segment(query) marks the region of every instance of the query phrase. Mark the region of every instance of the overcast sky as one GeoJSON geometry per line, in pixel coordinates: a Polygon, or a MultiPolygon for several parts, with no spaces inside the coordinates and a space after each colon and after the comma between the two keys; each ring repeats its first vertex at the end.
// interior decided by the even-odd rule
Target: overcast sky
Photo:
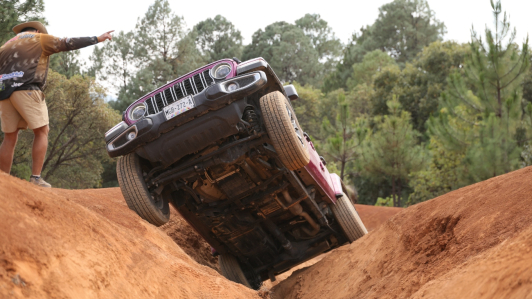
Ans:
{"type": "MultiPolygon", "coordinates": [[[[340,1],[334,0],[281,1],[277,0],[263,1],[238,0],[234,1],[223,1],[201,0],[183,1],[169,0],[175,13],[184,17],[188,29],[200,21],[221,14],[233,23],[242,33],[245,44],[249,43],[254,32],[276,21],[293,22],[308,13],[318,13],[326,20],[343,43],[347,43],[353,32],[366,25],[372,24],[378,15],[378,8],[391,0],[340,1]]],[[[75,1],[59,0],[45,0],[45,16],[49,23],[48,30],[50,34],[62,37],[68,37],[98,35],[108,30],[127,31],[134,29],[138,17],[143,16],[153,1],[108,0],[75,1]]],[[[486,24],[492,25],[490,0],[428,0],[430,6],[439,20],[444,22],[447,27],[447,33],[444,40],[455,40],[459,42],[466,42],[470,40],[470,29],[472,25],[478,30],[483,30],[486,24]]],[[[509,13],[512,26],[517,27],[517,41],[521,43],[527,35],[532,32],[532,0],[504,0],[502,3],[503,9],[509,13]]],[[[92,48],[81,49],[83,58],[91,54],[92,48]]]]}

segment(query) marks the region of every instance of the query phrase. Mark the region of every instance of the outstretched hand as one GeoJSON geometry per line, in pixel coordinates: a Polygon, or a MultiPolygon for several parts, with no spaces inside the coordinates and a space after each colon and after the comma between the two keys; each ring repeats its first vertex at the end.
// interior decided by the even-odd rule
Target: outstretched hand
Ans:
{"type": "Polygon", "coordinates": [[[106,40],[112,40],[112,36],[111,33],[115,31],[113,30],[110,31],[103,34],[98,37],[97,36],[98,42],[102,42],[106,40]]]}

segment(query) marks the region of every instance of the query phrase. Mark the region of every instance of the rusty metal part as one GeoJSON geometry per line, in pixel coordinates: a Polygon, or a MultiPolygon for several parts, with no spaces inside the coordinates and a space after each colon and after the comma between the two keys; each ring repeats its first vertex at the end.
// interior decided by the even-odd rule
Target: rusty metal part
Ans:
{"type": "Polygon", "coordinates": [[[299,203],[293,204],[293,200],[289,193],[287,189],[285,189],[280,193],[282,193],[285,200],[290,207],[288,208],[291,213],[297,216],[300,216],[306,219],[308,223],[312,226],[313,230],[310,230],[305,227],[302,227],[302,229],[306,234],[310,236],[314,236],[319,232],[320,228],[320,227],[309,214],[303,211],[303,208],[299,203]]]}

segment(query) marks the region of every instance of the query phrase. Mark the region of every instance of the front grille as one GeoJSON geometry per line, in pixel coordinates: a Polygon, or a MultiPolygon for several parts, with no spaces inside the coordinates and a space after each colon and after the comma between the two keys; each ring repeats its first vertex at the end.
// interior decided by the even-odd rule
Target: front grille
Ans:
{"type": "Polygon", "coordinates": [[[194,90],[190,81],[190,79],[186,79],[183,83],[185,88],[185,90],[187,94],[188,95],[192,95],[194,94],[194,90]]]}
{"type": "Polygon", "coordinates": [[[203,72],[203,76],[205,80],[207,86],[210,86],[213,82],[214,84],[214,81],[212,77],[210,75],[210,70],[207,70],[203,72]]]}
{"type": "Polygon", "coordinates": [[[154,98],[149,98],[146,102],[147,107],[148,111],[148,115],[155,114],[156,112],[154,108],[153,101],[152,103],[153,99],[154,98]]]}
{"type": "Polygon", "coordinates": [[[173,86],[175,95],[176,95],[177,99],[180,99],[184,97],[184,94],[181,87],[181,84],[177,84],[173,86]]]}
{"type": "Polygon", "coordinates": [[[172,86],[166,89],[152,97],[146,100],[147,111],[149,116],[150,115],[157,113],[163,110],[163,108],[172,103],[189,95],[195,95],[202,91],[215,81],[210,76],[210,70],[205,71],[172,86]]]}
{"type": "Polygon", "coordinates": [[[197,91],[200,92],[205,88],[202,80],[200,74],[196,74],[193,78],[195,85],[197,91]]]}
{"type": "Polygon", "coordinates": [[[164,102],[163,103],[162,93],[159,93],[154,96],[154,100],[158,111],[162,111],[162,109],[166,106],[164,102]]]}
{"type": "Polygon", "coordinates": [[[174,97],[171,90],[173,89],[171,88],[167,88],[169,89],[164,90],[164,94],[167,104],[171,104],[171,103],[175,102],[176,99],[174,97]]]}

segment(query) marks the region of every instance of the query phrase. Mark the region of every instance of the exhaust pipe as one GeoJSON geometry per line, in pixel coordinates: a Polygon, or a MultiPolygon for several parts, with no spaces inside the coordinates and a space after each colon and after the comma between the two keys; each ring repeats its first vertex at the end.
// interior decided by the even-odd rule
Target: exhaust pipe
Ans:
{"type": "MultiPolygon", "coordinates": [[[[314,236],[319,232],[320,228],[320,227],[308,213],[304,212],[302,207],[299,203],[289,208],[289,210],[293,215],[300,216],[306,219],[307,221],[313,228],[312,230],[307,229],[306,227],[302,227],[302,229],[306,234],[310,236],[314,236]]],[[[283,196],[285,199],[288,205],[290,205],[293,201],[293,200],[289,194],[287,189],[286,189],[282,191],[283,196]]]]}

